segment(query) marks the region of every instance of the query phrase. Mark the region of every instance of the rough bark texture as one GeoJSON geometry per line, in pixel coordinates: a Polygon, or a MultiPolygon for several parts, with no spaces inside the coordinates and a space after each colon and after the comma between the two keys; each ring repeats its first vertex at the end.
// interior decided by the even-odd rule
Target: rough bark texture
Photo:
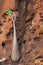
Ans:
{"type": "Polygon", "coordinates": [[[0,23],[4,24],[2,25],[4,26],[0,25],[0,57],[2,54],[2,58],[4,56],[6,56],[6,54],[7,54],[7,57],[8,58],[10,58],[8,60],[0,64],[1,65],[15,65],[13,64],[18,65],[43,65],[43,0],[16,0],[18,1],[14,0],[3,0],[5,1],[1,0],[0,0],[0,4],[3,3],[0,7],[1,8],[0,11],[1,12],[0,16],[1,20],[0,18],[0,23]],[[20,60],[16,62],[12,62],[10,57],[11,53],[12,44],[13,38],[13,27],[12,29],[13,26],[11,22],[11,19],[9,15],[5,15],[4,13],[6,13],[3,11],[7,11],[5,10],[9,8],[12,9],[16,12],[18,13],[18,17],[15,23],[16,23],[17,38],[18,43],[19,45],[19,49],[21,56],[20,60]],[[2,46],[1,45],[4,40],[5,44],[5,45],[4,49],[2,49],[2,46]],[[5,29],[4,30],[3,34],[5,35],[1,35],[2,29],[1,28],[5,29]],[[4,52],[6,48],[7,50],[6,51],[8,52],[5,54],[4,55],[3,50],[4,50],[4,52]],[[8,6],[6,6],[7,2],[9,2],[8,6]],[[4,18],[3,19],[2,14],[4,14],[4,18]],[[13,4],[11,4],[15,2],[16,3],[15,5],[13,4]],[[13,1],[14,1],[14,2],[10,2],[13,1]]]}

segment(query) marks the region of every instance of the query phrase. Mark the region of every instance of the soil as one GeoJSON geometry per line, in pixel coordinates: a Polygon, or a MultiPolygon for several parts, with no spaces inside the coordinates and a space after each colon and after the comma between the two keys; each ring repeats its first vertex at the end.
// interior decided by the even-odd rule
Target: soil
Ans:
{"type": "MultiPolygon", "coordinates": [[[[8,36],[7,40],[6,44],[7,43],[5,47],[6,48],[8,48],[7,50],[7,53],[10,53],[7,55],[9,58],[7,61],[0,63],[0,65],[43,65],[43,1],[41,0],[42,1],[38,0],[37,1],[35,0],[26,0],[28,1],[24,0],[26,1],[22,0],[21,1],[19,0],[17,2],[17,9],[15,6],[10,4],[10,6],[8,8],[12,6],[13,8],[13,11],[14,9],[17,13],[18,12],[19,15],[18,16],[15,23],[16,24],[17,38],[18,43],[19,47],[20,55],[21,55],[20,59],[16,62],[14,62],[12,61],[10,56],[11,54],[11,52],[8,52],[11,51],[12,39],[13,35],[11,35],[10,36],[12,37],[9,37],[8,36]],[[9,40],[8,38],[9,38],[10,38],[9,40]],[[8,41],[10,40],[10,42],[8,41]],[[14,8],[15,7],[15,9],[14,8]],[[9,51],[8,50],[9,49],[9,51]]],[[[0,17],[1,15],[2,19],[0,21],[2,21],[3,17],[2,17],[2,13],[7,9],[6,7],[4,11],[4,8],[2,10],[2,8],[4,4],[4,6],[5,8],[5,6],[4,2],[7,4],[5,1],[6,1],[8,0],[2,1],[4,0],[0,0],[0,4],[3,3],[3,5],[2,5],[0,6],[0,10],[1,14],[0,17]]],[[[11,32],[10,30],[11,34],[13,34],[13,27],[12,29],[13,26],[11,22],[10,24],[9,22],[9,26],[11,24],[10,28],[12,28],[11,32]]],[[[9,20],[9,15],[5,18],[8,20],[9,20]]],[[[4,34],[8,34],[6,32],[6,28],[4,34]]],[[[3,40],[6,41],[6,39],[3,40]]],[[[5,21],[7,22],[9,21],[5,21]]],[[[3,24],[5,25],[5,23],[3,24]]],[[[7,25],[8,23],[6,23],[7,25]]],[[[5,35],[4,37],[6,37],[5,35]]],[[[9,36],[9,33],[8,35],[9,36]]]]}

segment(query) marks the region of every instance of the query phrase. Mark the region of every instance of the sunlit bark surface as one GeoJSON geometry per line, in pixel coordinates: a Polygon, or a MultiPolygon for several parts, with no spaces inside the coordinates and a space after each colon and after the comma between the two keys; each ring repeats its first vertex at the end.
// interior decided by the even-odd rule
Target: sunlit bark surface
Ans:
{"type": "Polygon", "coordinates": [[[43,0],[16,0],[18,1],[14,0],[3,0],[5,1],[1,0],[0,0],[0,4],[3,3],[0,7],[0,12],[1,10],[0,17],[0,23],[3,23],[3,27],[1,24],[0,27],[0,32],[2,32],[3,28],[4,30],[3,36],[2,33],[0,35],[0,56],[5,57],[6,57],[6,54],[8,59],[9,58],[6,62],[3,63],[3,65],[10,65],[8,64],[12,65],[10,64],[21,65],[43,65],[43,0]],[[10,8],[17,12],[18,14],[18,18],[17,18],[15,23],[16,25],[17,39],[18,43],[21,56],[20,60],[19,61],[14,63],[12,62],[10,57],[12,45],[13,35],[13,27],[12,29],[13,26],[11,22],[11,19],[9,15],[5,15],[4,19],[2,16],[3,13],[4,15],[4,13],[7,9],[11,9],[10,8]],[[3,50],[2,44],[3,40],[5,44],[6,44],[3,50]],[[6,37],[7,34],[9,35],[6,37]],[[16,2],[17,4],[18,5],[15,4],[16,2]],[[10,32],[10,34],[8,34],[8,33],[10,32]],[[3,53],[4,50],[5,53],[3,53]],[[6,52],[7,50],[7,53],[6,52]]]}

